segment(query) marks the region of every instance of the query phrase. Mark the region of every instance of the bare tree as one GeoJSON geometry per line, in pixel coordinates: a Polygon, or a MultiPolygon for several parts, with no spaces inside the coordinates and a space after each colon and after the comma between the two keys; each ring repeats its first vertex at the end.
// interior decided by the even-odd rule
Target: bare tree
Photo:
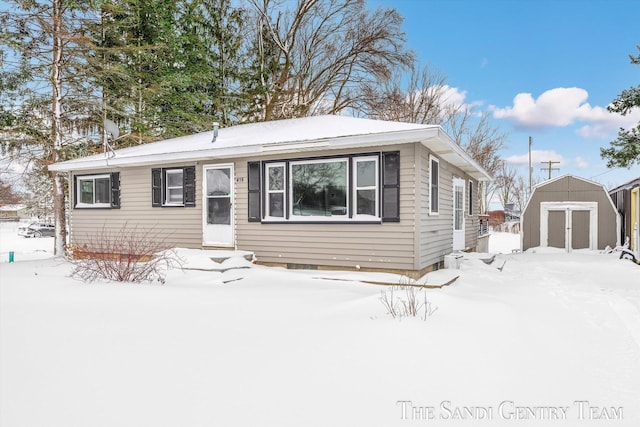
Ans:
{"type": "Polygon", "coordinates": [[[15,191],[11,185],[7,183],[2,179],[0,177],[0,206],[2,205],[15,204],[21,202],[21,196],[15,191]]]}
{"type": "MultiPolygon", "coordinates": [[[[367,86],[367,92],[360,108],[367,116],[378,119],[416,123],[442,125],[452,137],[470,156],[492,176],[498,176],[502,163],[499,153],[503,148],[507,135],[491,123],[489,114],[485,112],[478,114],[474,106],[457,102],[447,98],[448,87],[444,75],[427,67],[420,68],[411,64],[409,77],[397,73],[389,81],[367,86]]],[[[478,192],[480,212],[487,212],[490,201],[498,188],[497,181],[480,183],[478,192]]]]}
{"type": "Polygon", "coordinates": [[[410,66],[408,76],[398,70],[394,74],[391,79],[385,80],[374,85],[370,84],[365,87],[364,95],[360,109],[369,117],[376,119],[413,123],[438,124],[445,120],[451,112],[445,98],[447,88],[445,75],[426,66],[421,68],[413,62],[410,66]]]}
{"type": "Polygon", "coordinates": [[[504,209],[506,209],[508,203],[514,203],[516,190],[517,176],[518,178],[517,172],[514,167],[509,165],[507,162],[503,161],[499,169],[495,180],[497,187],[497,191],[499,199],[504,209]]]}
{"type": "MultiPolygon", "coordinates": [[[[444,126],[457,143],[462,146],[469,155],[493,177],[498,176],[503,163],[500,157],[499,153],[504,147],[507,134],[501,131],[498,127],[493,125],[487,112],[482,112],[479,118],[474,117],[474,110],[470,105],[459,108],[454,107],[453,114],[446,115],[444,126]]],[[[498,184],[496,180],[490,182],[480,182],[478,194],[481,213],[487,213],[490,201],[498,188],[498,184]]]]}
{"type": "Polygon", "coordinates": [[[251,0],[255,13],[255,48],[257,76],[254,80],[256,97],[256,106],[253,119],[266,120],[295,117],[324,113],[336,113],[355,105],[362,96],[362,88],[369,83],[390,78],[396,67],[409,65],[413,59],[412,54],[404,47],[405,37],[401,29],[403,18],[395,9],[367,10],[364,0],[299,0],[292,9],[290,3],[270,0],[251,0]]]}
{"type": "Polygon", "coordinates": [[[524,208],[529,197],[529,190],[528,183],[522,175],[517,175],[515,181],[513,190],[513,200],[516,211],[523,212],[524,208]]]}

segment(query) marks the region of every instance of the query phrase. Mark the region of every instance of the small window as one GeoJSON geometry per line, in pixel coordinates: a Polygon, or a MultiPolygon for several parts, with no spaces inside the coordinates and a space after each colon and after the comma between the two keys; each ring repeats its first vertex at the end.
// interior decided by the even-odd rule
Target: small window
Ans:
{"type": "Polygon", "coordinates": [[[373,156],[369,157],[354,158],[354,195],[355,217],[378,217],[379,207],[379,200],[378,181],[379,177],[378,168],[378,156],[373,156]]]}
{"type": "Polygon", "coordinates": [[[284,218],[285,214],[285,163],[279,163],[277,164],[268,164],[266,167],[266,216],[273,218],[284,218]]]}
{"type": "Polygon", "coordinates": [[[155,168],[151,170],[152,174],[152,206],[157,207],[161,207],[165,206],[172,207],[195,207],[195,166],[188,166],[177,168],[155,168]]]}
{"type": "Polygon", "coordinates": [[[474,196],[473,195],[473,181],[469,180],[468,183],[468,215],[473,215],[474,196]]]}
{"type": "Polygon", "coordinates": [[[75,207],[84,208],[115,208],[119,207],[119,173],[113,173],[109,174],[77,176],[75,176],[75,207]]]}
{"type": "Polygon", "coordinates": [[[430,197],[429,214],[439,214],[439,160],[431,155],[430,157],[430,172],[429,176],[430,178],[429,182],[430,182],[430,197]]]}
{"type": "Polygon", "coordinates": [[[183,205],[183,169],[172,169],[166,171],[166,193],[165,205],[183,205]]]}

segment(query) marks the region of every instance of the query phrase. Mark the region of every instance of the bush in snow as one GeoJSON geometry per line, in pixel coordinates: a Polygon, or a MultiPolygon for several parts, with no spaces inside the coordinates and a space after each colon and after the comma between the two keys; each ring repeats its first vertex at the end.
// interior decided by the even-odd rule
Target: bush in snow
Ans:
{"type": "Polygon", "coordinates": [[[137,283],[158,281],[164,284],[164,278],[167,270],[182,266],[182,261],[166,242],[166,233],[155,230],[139,230],[135,227],[131,228],[126,225],[116,231],[109,230],[105,226],[96,234],[87,236],[87,241],[81,245],[74,245],[68,248],[68,257],[74,266],[72,277],[80,278],[83,282],[91,282],[101,279],[122,282],[130,282],[137,283]]]}
{"type": "Polygon", "coordinates": [[[380,300],[387,311],[393,318],[400,318],[404,316],[413,317],[420,317],[426,321],[427,317],[431,316],[437,309],[428,299],[424,287],[414,284],[403,278],[398,285],[390,286],[388,290],[381,291],[381,295],[380,300]]]}

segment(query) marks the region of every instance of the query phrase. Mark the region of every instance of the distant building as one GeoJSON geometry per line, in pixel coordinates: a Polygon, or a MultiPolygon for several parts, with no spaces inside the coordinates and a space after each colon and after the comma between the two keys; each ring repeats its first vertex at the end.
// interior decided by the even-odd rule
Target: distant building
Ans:
{"type": "Polygon", "coordinates": [[[540,246],[562,248],[569,252],[574,249],[603,249],[607,246],[614,247],[620,242],[618,232],[619,216],[605,188],[600,184],[575,176],[567,174],[539,184],[535,186],[522,214],[521,222],[522,228],[522,250],[540,246]]]}
{"type": "Polygon", "coordinates": [[[624,243],[628,237],[630,248],[637,256],[640,256],[640,176],[628,182],[609,191],[612,200],[617,210],[621,217],[620,226],[618,230],[620,241],[624,243]]]}
{"type": "Polygon", "coordinates": [[[23,217],[25,217],[26,213],[26,206],[19,204],[12,204],[0,206],[0,221],[3,222],[19,221],[23,217]]]}

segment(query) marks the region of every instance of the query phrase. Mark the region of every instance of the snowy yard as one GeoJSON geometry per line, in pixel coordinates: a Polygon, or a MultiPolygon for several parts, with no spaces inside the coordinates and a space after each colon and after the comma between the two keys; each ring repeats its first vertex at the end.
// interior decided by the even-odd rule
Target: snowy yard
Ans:
{"type": "MultiPolygon", "coordinates": [[[[69,277],[70,264],[50,257],[54,239],[25,240],[3,227],[0,242],[0,419],[1,427],[226,426],[411,426],[416,425],[640,426],[640,267],[616,256],[593,253],[510,253],[519,246],[518,235],[494,234],[489,242],[492,251],[503,252],[491,266],[471,257],[463,263],[459,279],[449,287],[424,291],[437,310],[425,321],[413,318],[391,319],[378,298],[386,287],[349,281],[326,280],[327,274],[255,266],[222,272],[170,271],[165,284],[82,283],[69,277]],[[16,263],[6,263],[9,250],[16,251],[16,263]],[[623,418],[612,421],[594,418],[623,418]]],[[[355,279],[359,275],[334,273],[338,277],[355,279]]]]}

